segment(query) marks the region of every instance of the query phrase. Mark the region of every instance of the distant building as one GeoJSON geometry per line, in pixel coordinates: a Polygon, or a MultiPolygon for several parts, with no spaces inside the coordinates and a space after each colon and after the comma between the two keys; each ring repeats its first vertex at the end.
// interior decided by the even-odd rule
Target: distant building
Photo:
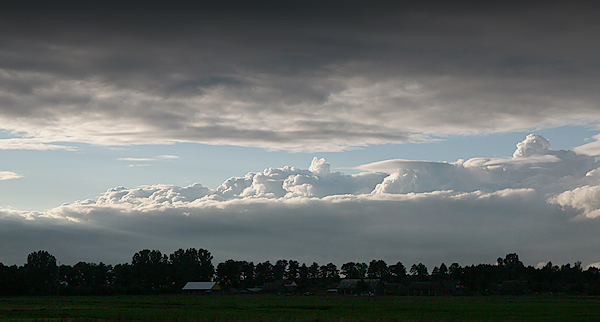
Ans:
{"type": "Polygon", "coordinates": [[[298,287],[298,285],[292,280],[280,280],[280,281],[269,283],[264,284],[262,287],[262,291],[269,293],[289,293],[297,291],[298,287]]]}
{"type": "Polygon", "coordinates": [[[284,281],[284,283],[283,285],[287,293],[288,292],[293,292],[297,291],[298,285],[294,282],[296,281],[284,281]]]}
{"type": "Polygon", "coordinates": [[[344,294],[357,294],[370,293],[376,295],[385,294],[385,286],[381,279],[343,279],[337,287],[338,292],[344,294]]]}
{"type": "Polygon", "coordinates": [[[221,291],[221,287],[215,282],[189,282],[181,289],[184,291],[192,293],[196,292],[197,293],[216,292],[221,291]]]}

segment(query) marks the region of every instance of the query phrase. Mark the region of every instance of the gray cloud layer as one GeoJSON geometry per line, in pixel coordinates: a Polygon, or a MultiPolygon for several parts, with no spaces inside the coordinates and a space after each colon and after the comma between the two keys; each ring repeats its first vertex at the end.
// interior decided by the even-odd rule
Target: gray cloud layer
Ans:
{"type": "Polygon", "coordinates": [[[222,3],[170,4],[91,2],[87,4],[3,4],[0,19],[0,128],[15,131],[19,142],[0,140],[0,148],[60,148],[67,142],[83,142],[106,145],[181,142],[257,146],[271,149],[337,151],[370,144],[424,140],[437,135],[520,130],[532,127],[597,123],[600,88],[597,36],[600,32],[598,3],[588,1],[505,2],[494,4],[451,3],[434,1],[411,4],[374,4],[368,1],[271,1],[252,3],[226,1],[222,3]]]}
{"type": "Polygon", "coordinates": [[[0,210],[0,262],[22,264],[27,253],[42,248],[47,249],[65,262],[87,261],[126,262],[134,252],[144,248],[156,248],[168,253],[182,247],[202,247],[211,250],[218,261],[233,258],[257,261],[281,258],[323,262],[367,261],[375,258],[408,263],[423,262],[429,265],[439,265],[439,261],[458,261],[462,264],[490,262],[507,253],[516,252],[531,264],[551,260],[556,263],[582,261],[586,264],[597,263],[600,221],[600,172],[594,158],[569,151],[554,151],[546,138],[532,134],[519,144],[512,158],[502,159],[478,158],[447,163],[394,160],[364,165],[359,168],[374,171],[353,175],[330,172],[330,165],[323,159],[314,158],[308,170],[291,167],[271,168],[241,177],[231,177],[214,191],[197,183],[186,187],[157,185],[134,188],[116,187],[94,199],[82,200],[42,212],[29,212],[7,209],[0,210]]]}

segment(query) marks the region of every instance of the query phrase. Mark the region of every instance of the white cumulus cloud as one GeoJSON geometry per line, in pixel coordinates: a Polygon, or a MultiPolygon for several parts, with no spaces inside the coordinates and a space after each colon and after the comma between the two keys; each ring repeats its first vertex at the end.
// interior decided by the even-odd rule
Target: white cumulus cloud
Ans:
{"type": "Polygon", "coordinates": [[[0,181],[2,180],[6,180],[17,179],[23,177],[22,175],[15,172],[9,171],[0,171],[0,181]]]}
{"type": "Polygon", "coordinates": [[[550,142],[546,139],[539,135],[533,134],[529,134],[524,141],[517,144],[517,150],[514,152],[513,157],[518,158],[529,157],[537,155],[544,155],[552,149],[550,142]]]}
{"type": "Polygon", "coordinates": [[[587,186],[579,187],[569,191],[566,191],[553,198],[552,201],[562,206],[566,206],[582,210],[583,212],[583,216],[589,218],[595,218],[600,217],[600,185],[593,186],[587,186]]]}

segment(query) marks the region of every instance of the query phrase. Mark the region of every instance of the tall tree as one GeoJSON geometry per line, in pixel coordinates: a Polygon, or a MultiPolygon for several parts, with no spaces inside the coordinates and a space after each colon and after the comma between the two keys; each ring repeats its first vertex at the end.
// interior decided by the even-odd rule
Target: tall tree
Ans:
{"type": "Polygon", "coordinates": [[[0,295],[25,295],[26,291],[26,286],[23,268],[15,265],[10,266],[6,266],[0,263],[0,295]]]}
{"type": "Polygon", "coordinates": [[[386,262],[382,260],[372,260],[369,265],[367,274],[369,278],[372,278],[388,280],[390,276],[390,271],[388,266],[386,262]]]}
{"type": "Polygon", "coordinates": [[[506,255],[504,259],[500,258],[497,259],[497,266],[501,268],[503,278],[506,280],[511,280],[522,279],[524,276],[525,267],[523,263],[519,259],[518,255],[515,253],[511,253],[506,255]]]}
{"type": "Polygon", "coordinates": [[[304,263],[303,263],[298,270],[299,279],[301,284],[304,285],[308,283],[309,279],[309,267],[304,263]]]}
{"type": "Polygon", "coordinates": [[[257,285],[262,285],[269,282],[273,282],[274,281],[273,272],[273,265],[268,261],[265,262],[256,264],[255,271],[255,281],[257,285]]]}
{"type": "Polygon", "coordinates": [[[309,279],[319,279],[320,277],[319,270],[320,266],[315,262],[313,262],[309,268],[308,272],[309,274],[309,279]]]}
{"type": "Polygon", "coordinates": [[[57,285],[58,279],[58,268],[56,258],[46,251],[41,250],[29,254],[27,258],[27,262],[25,265],[25,278],[30,292],[34,294],[51,294],[57,285]]]}
{"type": "Polygon", "coordinates": [[[231,259],[217,265],[217,281],[226,288],[230,288],[241,289],[253,286],[254,270],[254,265],[252,262],[240,261],[231,260],[231,259]]]}
{"type": "Polygon", "coordinates": [[[448,269],[447,267],[443,262],[438,269],[437,265],[432,271],[432,277],[436,280],[441,281],[448,278],[448,269]]]}
{"type": "Polygon", "coordinates": [[[113,285],[119,293],[130,293],[129,291],[134,281],[133,275],[134,275],[131,265],[127,263],[123,264],[118,264],[114,266],[113,271],[113,279],[114,277],[113,285]]]}
{"type": "Polygon", "coordinates": [[[424,281],[427,279],[428,275],[428,270],[427,268],[424,264],[420,263],[418,264],[414,264],[412,265],[409,273],[419,281],[424,281]]]}
{"type": "Polygon", "coordinates": [[[292,279],[294,280],[298,278],[299,269],[300,265],[298,261],[292,260],[291,259],[288,263],[288,267],[286,275],[287,280],[288,279],[292,279]]]}
{"type": "Polygon", "coordinates": [[[343,264],[341,267],[341,273],[346,277],[344,278],[357,279],[361,279],[366,277],[367,272],[368,268],[367,264],[363,263],[348,262],[348,263],[343,264]]]}
{"type": "Polygon", "coordinates": [[[242,261],[241,264],[241,278],[242,288],[247,288],[256,286],[254,281],[255,275],[255,267],[253,263],[253,262],[242,261]]]}
{"type": "Polygon", "coordinates": [[[170,260],[170,273],[171,279],[175,284],[176,289],[181,289],[187,282],[194,281],[211,281],[214,275],[214,267],[212,263],[213,256],[209,251],[202,249],[189,248],[188,250],[179,249],[169,256],[170,260]]]}
{"type": "Polygon", "coordinates": [[[459,280],[461,276],[462,272],[462,270],[461,266],[457,263],[452,263],[448,270],[448,272],[451,278],[457,280],[459,280]]]}
{"type": "Polygon", "coordinates": [[[328,263],[327,265],[324,265],[319,268],[321,278],[327,281],[327,282],[331,282],[339,280],[340,276],[339,275],[339,271],[337,268],[337,266],[332,263],[328,263]]]}
{"type": "Polygon", "coordinates": [[[398,282],[405,280],[406,276],[406,267],[399,261],[394,265],[390,266],[390,271],[392,275],[394,280],[398,282]]]}
{"type": "Polygon", "coordinates": [[[168,256],[164,255],[158,250],[151,250],[145,249],[133,255],[131,267],[134,274],[132,277],[136,285],[144,291],[155,293],[165,291],[169,285],[167,275],[168,256]]]}
{"type": "Polygon", "coordinates": [[[280,281],[278,280],[282,280],[285,278],[285,274],[287,270],[288,265],[288,261],[286,260],[278,260],[274,266],[273,269],[273,275],[275,280],[280,281]]]}

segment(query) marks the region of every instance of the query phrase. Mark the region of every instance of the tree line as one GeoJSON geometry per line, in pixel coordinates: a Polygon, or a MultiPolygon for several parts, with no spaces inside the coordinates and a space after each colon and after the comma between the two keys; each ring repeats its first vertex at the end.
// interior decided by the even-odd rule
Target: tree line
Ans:
{"type": "Polygon", "coordinates": [[[257,263],[229,259],[213,267],[213,256],[207,249],[180,249],[169,255],[163,254],[158,250],[143,250],[134,254],[130,263],[112,265],[81,262],[74,265],[58,265],[55,257],[46,251],[41,250],[29,254],[23,266],[6,266],[0,263],[0,295],[100,295],[123,294],[162,294],[179,292],[188,281],[215,281],[227,291],[233,292],[267,285],[286,280],[293,280],[298,286],[298,292],[311,291],[323,291],[329,288],[335,288],[342,278],[359,279],[380,279],[394,294],[403,295],[415,284],[438,283],[452,281],[462,289],[465,295],[497,294],[502,284],[508,281],[518,281],[533,293],[562,293],[588,295],[600,295],[600,270],[594,266],[584,270],[579,262],[557,266],[550,262],[540,268],[524,265],[514,253],[498,258],[496,264],[483,264],[464,266],[454,263],[448,266],[444,262],[431,271],[422,263],[414,264],[408,268],[400,262],[389,264],[382,260],[373,260],[369,263],[349,262],[338,267],[332,263],[321,265],[314,263],[309,265],[293,260],[280,259],[272,263],[268,261],[257,263]]]}

